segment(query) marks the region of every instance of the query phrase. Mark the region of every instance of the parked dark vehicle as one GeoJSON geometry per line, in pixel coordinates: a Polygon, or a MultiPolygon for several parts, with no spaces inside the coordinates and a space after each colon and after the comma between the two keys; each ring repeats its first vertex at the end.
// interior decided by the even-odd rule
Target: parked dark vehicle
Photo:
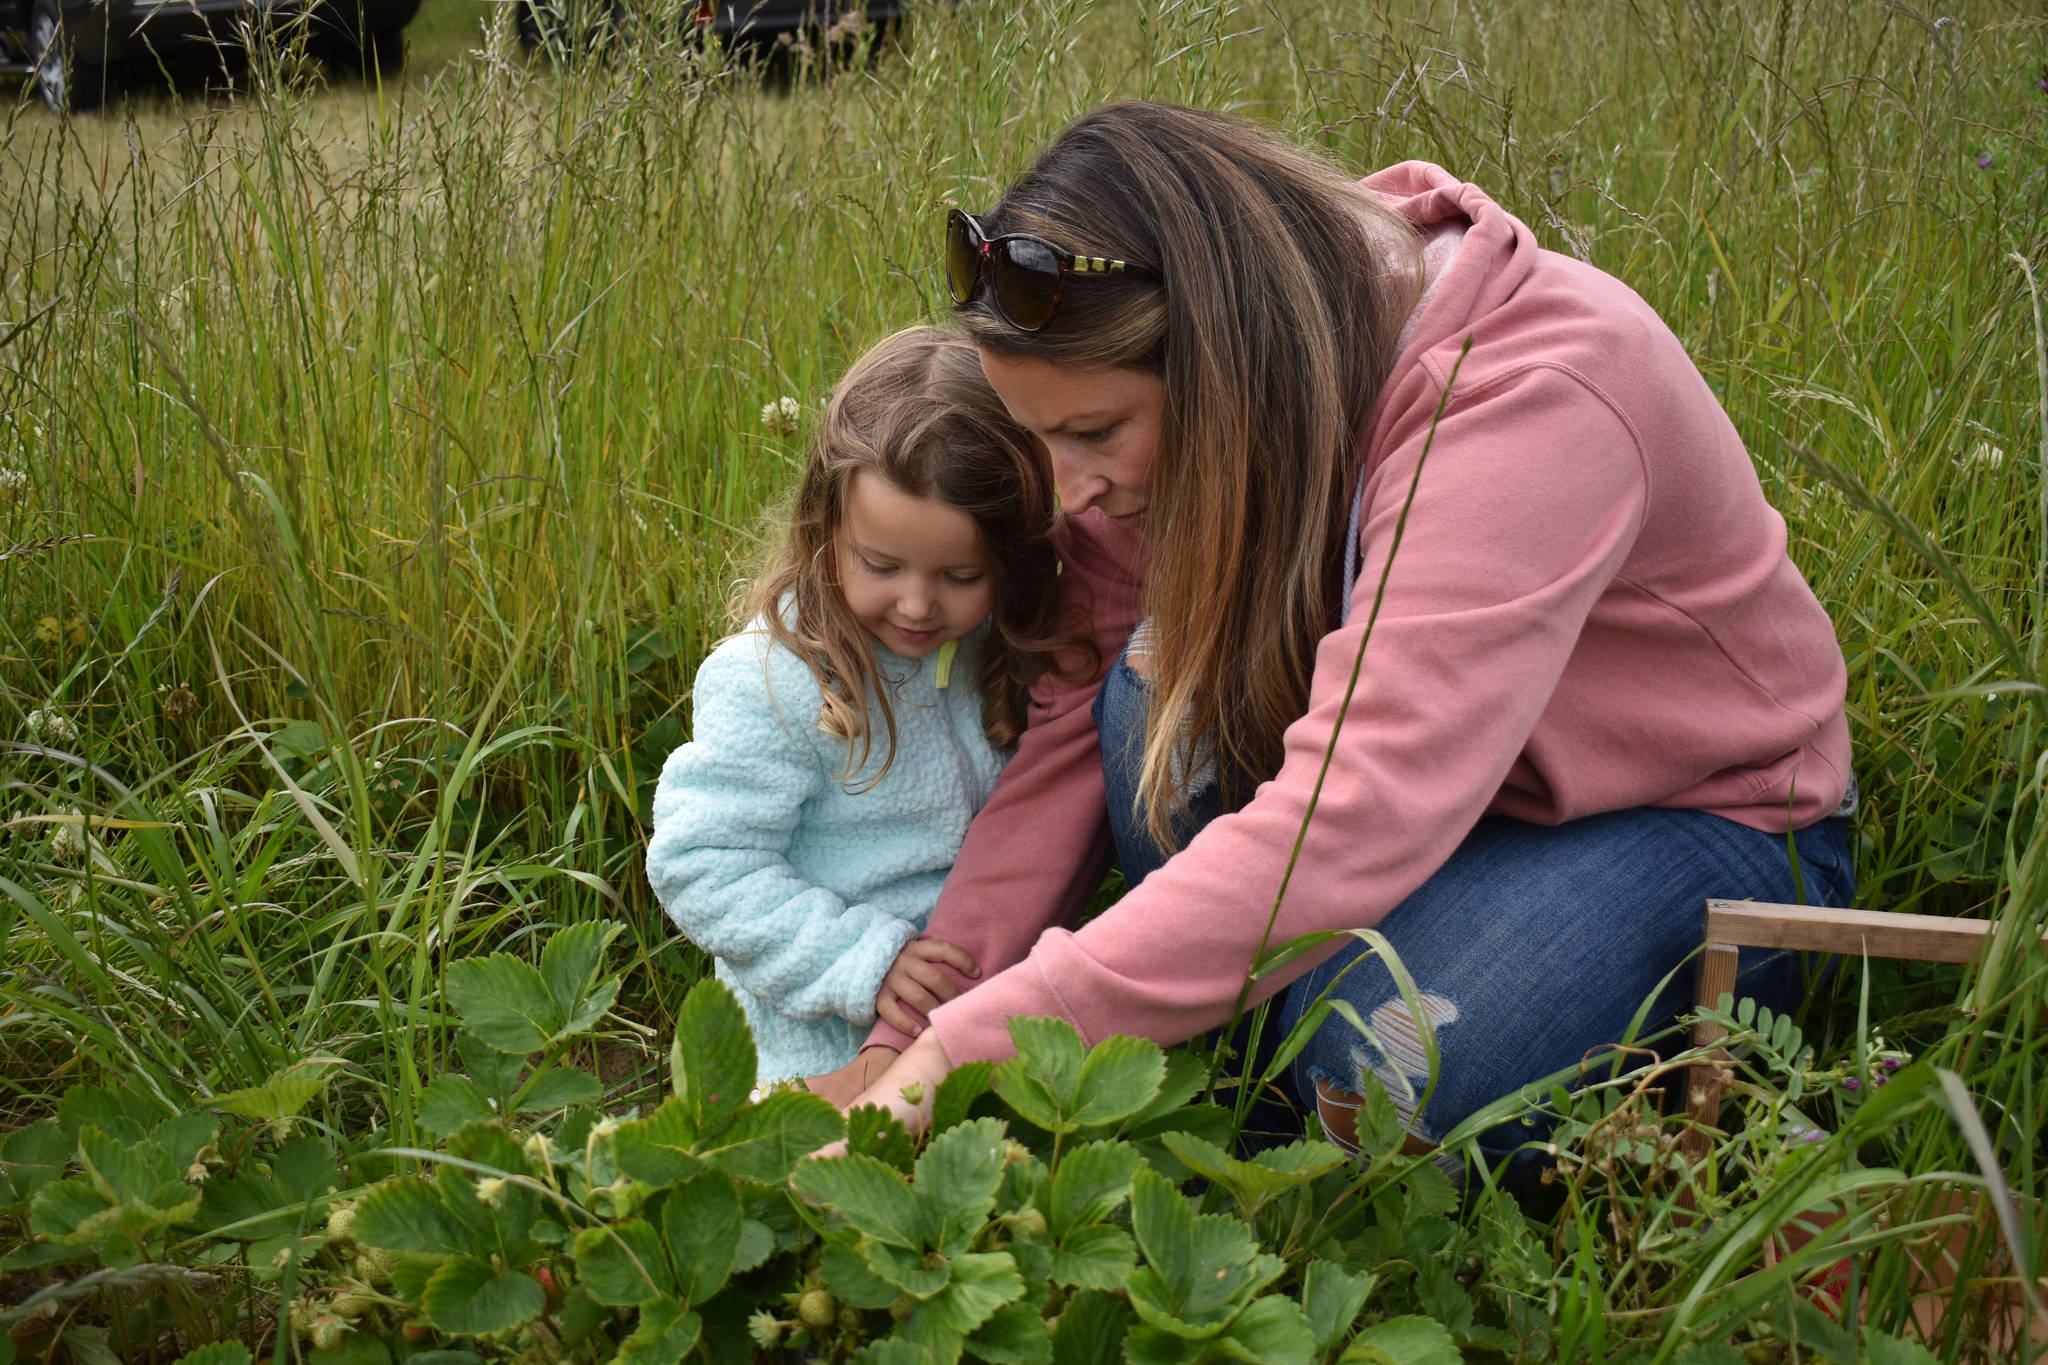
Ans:
{"type": "MultiPolygon", "coordinates": [[[[765,47],[802,32],[830,40],[842,40],[861,27],[883,34],[899,19],[905,6],[897,0],[680,0],[655,0],[663,13],[674,13],[684,34],[713,34],[725,42],[765,47]]],[[[645,13],[647,0],[517,0],[516,25],[520,40],[529,49],[564,55],[591,49],[626,25],[636,12],[645,13]]]]}
{"type": "Polygon", "coordinates": [[[43,103],[58,112],[96,108],[117,85],[123,68],[150,69],[175,66],[241,43],[249,32],[292,37],[301,25],[308,50],[334,68],[394,73],[403,61],[403,30],[416,14],[422,0],[0,0],[0,69],[31,78],[43,103]]]}

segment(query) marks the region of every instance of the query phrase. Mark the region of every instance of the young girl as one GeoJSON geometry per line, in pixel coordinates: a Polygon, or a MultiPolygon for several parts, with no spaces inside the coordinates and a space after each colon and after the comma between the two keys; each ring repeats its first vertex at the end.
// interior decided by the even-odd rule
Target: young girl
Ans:
{"type": "Polygon", "coordinates": [[[886,979],[894,997],[928,1006],[956,993],[941,960],[973,976],[974,962],[953,944],[918,940],[975,812],[983,805],[1025,720],[1027,685],[1048,667],[1056,639],[1055,496],[1048,473],[984,380],[975,348],[961,337],[920,326],[890,336],[858,361],[838,386],[810,452],[784,537],[738,613],[741,630],[718,645],[699,668],[694,693],[694,738],[669,757],[657,788],[647,866],[650,884],[683,933],[716,958],[715,974],[733,988],[754,1031],[763,1083],[833,1071],[854,1059],[886,979]]]}

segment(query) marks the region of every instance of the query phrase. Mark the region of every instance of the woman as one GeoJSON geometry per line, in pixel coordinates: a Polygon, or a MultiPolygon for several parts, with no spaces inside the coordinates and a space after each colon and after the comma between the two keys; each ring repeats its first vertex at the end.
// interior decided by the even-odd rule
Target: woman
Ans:
{"type": "MultiPolygon", "coordinates": [[[[1843,903],[1854,888],[1845,835],[1850,783],[1844,664],[1827,617],[1794,565],[1738,435],[1668,327],[1620,281],[1538,246],[1527,227],[1436,166],[1406,162],[1356,184],[1253,124],[1197,110],[1124,103],[1069,127],[987,215],[953,221],[950,263],[959,315],[1009,412],[1045,446],[1069,517],[1064,582],[1113,666],[1098,687],[1045,687],[1016,757],[973,827],[927,932],[966,948],[980,977],[942,970],[890,998],[861,1061],[818,1086],[916,1113],[899,1092],[968,1060],[1008,1055],[1010,1016],[1063,1016],[1091,1042],[1119,1031],[1177,1043],[1229,1020],[1258,949],[1312,931],[1378,927],[1412,974],[1440,1052],[1441,1076],[1423,1111],[1426,1032],[1377,957],[1348,936],[1254,982],[1253,1001],[1287,988],[1280,1021],[1290,1027],[1324,991],[1352,1003],[1376,1042],[1332,1015],[1292,1065],[1296,1088],[1341,1142],[1369,1073],[1386,1084],[1420,1148],[1484,1104],[1623,1039],[1643,1001],[1668,1021],[1710,896],[1843,903]],[[1061,929],[1098,883],[1113,845],[1133,889],[1080,931],[1061,929]]],[[[1737,989],[1783,1006],[1797,989],[1797,963],[1779,953],[1745,960],[1737,989]]]]}

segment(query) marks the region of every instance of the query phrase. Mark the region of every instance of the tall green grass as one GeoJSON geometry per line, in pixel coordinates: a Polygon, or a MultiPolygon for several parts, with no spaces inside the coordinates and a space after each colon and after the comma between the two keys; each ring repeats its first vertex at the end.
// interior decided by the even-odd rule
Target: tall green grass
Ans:
{"type": "MultiPolygon", "coordinates": [[[[1422,156],[1484,186],[1539,235],[1627,280],[1669,319],[1735,418],[1847,651],[1863,804],[1857,839],[1865,906],[2000,919],[1993,959],[1977,972],[1849,963],[1804,1022],[1824,1058],[1855,1057],[1875,1033],[1959,1072],[2012,1187],[2039,1190],[2048,969],[2036,948],[2048,877],[2042,829],[2048,392],[2037,288],[2048,269],[2048,20],[2019,3],[1938,19],[1898,6],[1819,3],[1380,4],[1056,1],[1042,6],[936,6],[856,61],[787,54],[770,68],[659,39],[574,70],[527,62],[491,10],[460,56],[409,86],[325,93],[256,79],[235,105],[146,104],[63,125],[23,105],[0,119],[0,597],[0,1115],[33,1118],[69,1083],[120,1079],[175,1109],[318,1058],[340,1067],[319,1121],[411,1144],[417,1096],[448,1036],[427,1005],[444,961],[594,918],[628,925],[634,968],[601,1063],[626,1101],[699,960],[669,932],[638,871],[654,772],[688,728],[687,686],[803,437],[763,425],[762,406],[788,395],[811,407],[865,343],[942,305],[934,248],[943,207],[982,205],[1067,118],[1130,95],[1224,107],[1269,121],[1359,170],[1422,156]]],[[[1682,1329],[1690,1284],[1730,1282],[1753,1267],[1710,1238],[1671,1260],[1680,1208],[1635,1192],[1657,1218],[1630,1236],[1576,1238],[1617,1324],[1682,1329]]],[[[1933,1094],[1867,1137],[1866,1159],[1912,1175],[1976,1169],[1963,1128],[1933,1094]]],[[[1908,1299],[1898,1254],[1874,1271],[1884,1323],[1898,1326],[1908,1299]]]]}

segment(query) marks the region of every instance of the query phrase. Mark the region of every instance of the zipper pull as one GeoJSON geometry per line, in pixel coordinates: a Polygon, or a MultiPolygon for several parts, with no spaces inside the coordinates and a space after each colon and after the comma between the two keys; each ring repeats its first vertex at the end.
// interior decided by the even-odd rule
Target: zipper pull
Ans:
{"type": "Polygon", "coordinates": [[[958,639],[951,639],[941,644],[936,654],[935,665],[935,687],[942,690],[948,688],[951,670],[958,643],[958,639]]]}

